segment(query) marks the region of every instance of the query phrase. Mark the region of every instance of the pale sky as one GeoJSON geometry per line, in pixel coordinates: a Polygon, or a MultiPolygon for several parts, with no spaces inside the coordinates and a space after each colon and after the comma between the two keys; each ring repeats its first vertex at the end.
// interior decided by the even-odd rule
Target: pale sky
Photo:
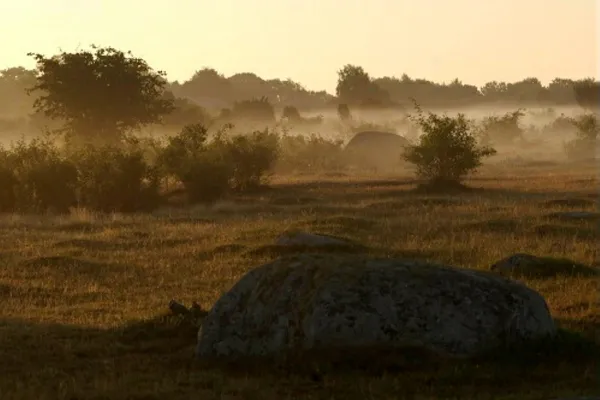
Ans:
{"type": "Polygon", "coordinates": [[[348,63],[361,65],[374,77],[407,75],[446,83],[457,77],[464,82],[480,86],[489,81],[498,80],[511,82],[535,75],[545,84],[555,77],[574,78],[599,77],[598,26],[600,18],[598,0],[219,0],[0,0],[0,69],[20,65],[30,68],[35,64],[25,53],[32,52],[53,55],[61,49],[71,51],[94,44],[132,51],[135,55],[146,59],[153,68],[166,71],[170,80],[187,80],[198,68],[213,67],[227,76],[241,72],[252,72],[264,78],[290,78],[303,84],[309,89],[334,91],[338,69],[348,63]]]}

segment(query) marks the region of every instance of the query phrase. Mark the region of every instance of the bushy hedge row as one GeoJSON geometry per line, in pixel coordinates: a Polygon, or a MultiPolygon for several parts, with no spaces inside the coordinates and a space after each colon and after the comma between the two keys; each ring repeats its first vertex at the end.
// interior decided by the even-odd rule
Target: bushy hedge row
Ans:
{"type": "Polygon", "coordinates": [[[0,148],[0,212],[23,212],[30,213],[53,212],[63,213],[74,207],[107,212],[148,211],[162,204],[165,182],[172,182],[183,187],[190,201],[196,203],[211,203],[234,191],[250,191],[266,183],[275,168],[290,172],[304,172],[331,167],[342,150],[342,143],[321,138],[283,135],[268,130],[256,131],[246,135],[226,135],[221,131],[210,139],[206,128],[198,123],[184,127],[179,134],[161,141],[130,138],[120,145],[83,145],[64,147],[49,138],[39,138],[29,141],[20,140],[7,148],[0,148]]]}
{"type": "MultiPolygon", "coordinates": [[[[73,206],[106,212],[150,211],[161,204],[167,184],[173,182],[184,189],[190,202],[212,203],[231,192],[252,190],[266,183],[274,170],[285,173],[311,173],[343,169],[346,165],[342,140],[329,140],[316,135],[304,136],[282,135],[268,129],[243,135],[225,134],[224,130],[210,137],[203,124],[186,125],[177,135],[161,140],[128,138],[118,145],[77,145],[63,146],[48,138],[39,138],[28,142],[21,140],[7,148],[0,148],[0,212],[68,212],[73,206]]],[[[431,181],[458,181],[481,165],[481,159],[496,152],[484,143],[503,136],[507,141],[519,140],[523,132],[518,123],[521,112],[510,113],[502,117],[488,118],[478,124],[462,115],[454,117],[425,114],[418,107],[418,117],[411,119],[423,132],[416,144],[408,147],[404,155],[404,160],[415,165],[417,175],[431,181]]],[[[572,126],[577,138],[565,145],[568,155],[576,159],[593,157],[600,125],[595,114],[587,114],[574,118],[561,117],[555,124],[572,126]]]]}

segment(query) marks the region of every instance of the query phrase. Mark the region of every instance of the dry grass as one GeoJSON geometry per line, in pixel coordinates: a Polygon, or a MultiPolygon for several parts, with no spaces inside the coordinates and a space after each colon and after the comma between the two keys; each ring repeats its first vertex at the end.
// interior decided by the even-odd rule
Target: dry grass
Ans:
{"type": "MultiPolygon", "coordinates": [[[[0,320],[0,398],[11,399],[382,399],[419,398],[534,399],[593,393],[598,387],[595,361],[586,357],[553,359],[532,366],[495,362],[370,373],[328,370],[306,373],[257,368],[237,371],[192,363],[196,331],[156,317],[164,313],[172,297],[188,305],[195,301],[206,309],[246,271],[279,255],[270,245],[280,232],[292,227],[345,236],[365,244],[373,254],[422,258],[469,268],[485,269],[498,259],[516,252],[569,258],[591,266],[597,259],[599,231],[595,221],[559,221],[545,217],[550,213],[572,208],[594,210],[598,199],[594,168],[567,172],[548,167],[531,170],[493,170],[467,183],[484,189],[454,196],[417,195],[409,191],[415,185],[410,179],[278,178],[272,188],[260,194],[236,198],[212,208],[175,208],[141,216],[100,216],[78,212],[68,217],[1,217],[0,296],[3,305],[0,320]],[[579,199],[571,204],[560,199],[579,199]]],[[[527,284],[543,293],[559,326],[581,333],[600,343],[597,333],[600,322],[597,305],[598,293],[595,278],[563,277],[527,280],[527,284]]],[[[373,354],[372,364],[377,364],[380,356],[373,354]]]]}

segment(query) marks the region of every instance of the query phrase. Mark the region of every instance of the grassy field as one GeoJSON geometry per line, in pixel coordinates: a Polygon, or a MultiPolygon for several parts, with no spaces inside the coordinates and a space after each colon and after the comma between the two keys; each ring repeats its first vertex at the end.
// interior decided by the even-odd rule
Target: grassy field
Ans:
{"type": "MultiPolygon", "coordinates": [[[[567,170],[551,167],[485,171],[466,183],[482,189],[454,196],[424,195],[410,191],[415,185],[411,178],[353,177],[328,177],[276,178],[271,188],[257,194],[235,197],[212,208],[175,206],[147,215],[93,215],[80,211],[65,217],[1,216],[0,283],[0,399],[432,399],[436,398],[485,399],[544,399],[569,395],[600,394],[600,383],[595,359],[579,353],[532,364],[484,362],[370,373],[350,370],[304,373],[251,366],[247,370],[201,365],[192,360],[197,331],[163,316],[170,300],[175,299],[189,306],[194,300],[206,309],[245,272],[280,255],[271,245],[282,231],[296,228],[345,236],[365,244],[373,254],[427,259],[467,268],[486,269],[495,261],[516,252],[569,258],[592,266],[598,259],[598,221],[559,221],[546,216],[552,212],[570,209],[594,210],[599,197],[595,166],[567,170]]],[[[565,277],[548,279],[530,279],[525,282],[545,296],[558,325],[600,343],[597,282],[595,278],[565,277]]]]}

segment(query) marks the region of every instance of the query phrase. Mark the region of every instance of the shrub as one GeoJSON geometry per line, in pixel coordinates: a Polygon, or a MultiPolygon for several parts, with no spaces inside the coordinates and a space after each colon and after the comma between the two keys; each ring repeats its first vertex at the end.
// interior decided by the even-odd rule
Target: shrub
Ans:
{"type": "Polygon", "coordinates": [[[13,212],[16,208],[16,192],[18,181],[12,169],[10,168],[8,163],[9,159],[9,154],[5,149],[0,147],[0,212],[13,212]]]}
{"type": "Polygon", "coordinates": [[[279,139],[278,135],[266,129],[262,131],[256,131],[248,135],[237,135],[227,140],[222,139],[215,141],[215,146],[224,145],[224,150],[233,168],[233,173],[231,181],[231,187],[235,190],[249,190],[254,189],[265,183],[269,177],[269,173],[278,157],[279,149],[279,139]]]}
{"type": "Polygon", "coordinates": [[[344,167],[343,158],[343,140],[331,140],[313,134],[309,136],[297,135],[298,136],[282,135],[280,142],[280,157],[277,164],[277,170],[284,172],[312,172],[338,170],[344,167]]]}
{"type": "Polygon", "coordinates": [[[564,144],[568,159],[591,159],[595,158],[596,154],[597,139],[600,131],[600,124],[596,115],[588,113],[579,116],[575,118],[571,118],[571,122],[576,129],[576,138],[564,144]]]}
{"type": "Polygon", "coordinates": [[[429,184],[441,187],[451,187],[459,183],[468,173],[477,169],[481,164],[482,158],[497,153],[493,148],[478,145],[470,123],[462,113],[455,117],[437,115],[430,112],[425,116],[419,106],[415,105],[419,115],[413,118],[419,125],[424,133],[420,136],[418,145],[408,145],[402,158],[416,166],[418,176],[428,180],[429,184]]]}
{"type": "Polygon", "coordinates": [[[18,181],[13,172],[6,167],[2,166],[0,168],[0,212],[13,212],[16,208],[16,198],[15,193],[18,181]]]}
{"type": "Polygon", "coordinates": [[[569,133],[572,131],[575,133],[576,129],[573,118],[567,117],[563,114],[560,115],[550,123],[545,125],[542,130],[545,134],[550,135],[569,133]]]}
{"type": "Polygon", "coordinates": [[[53,142],[47,138],[37,138],[27,142],[22,139],[15,143],[8,151],[4,151],[2,181],[9,185],[2,190],[2,197],[6,204],[2,206],[7,210],[13,210],[25,212],[43,212],[50,211],[62,213],[67,212],[76,202],[75,190],[77,182],[77,172],[75,166],[63,157],[59,150],[53,142]]]}
{"type": "Polygon", "coordinates": [[[211,150],[210,145],[206,150],[199,153],[192,158],[187,160],[182,166],[177,175],[179,179],[182,183],[191,202],[213,203],[221,198],[229,191],[232,172],[231,166],[224,157],[214,150],[211,150]]]}
{"type": "Polygon", "coordinates": [[[229,189],[229,185],[233,175],[233,169],[222,142],[218,140],[212,144],[207,144],[208,134],[206,127],[200,124],[192,124],[184,127],[177,136],[169,138],[168,143],[159,157],[159,163],[164,169],[166,173],[174,175],[183,185],[191,202],[199,202],[212,203],[224,195],[229,189]]]}
{"type": "Polygon", "coordinates": [[[520,119],[526,114],[520,109],[516,111],[507,113],[501,117],[495,116],[489,116],[484,118],[479,125],[477,132],[483,142],[487,144],[494,143],[509,143],[522,138],[524,131],[519,125],[520,119]]]}
{"type": "Polygon", "coordinates": [[[76,152],[72,156],[77,167],[79,177],[77,190],[79,205],[94,210],[106,212],[125,212],[148,211],[158,206],[160,201],[159,190],[160,175],[157,169],[149,164],[144,158],[144,151],[130,142],[128,147],[111,145],[99,146],[86,146],[76,152]]]}

